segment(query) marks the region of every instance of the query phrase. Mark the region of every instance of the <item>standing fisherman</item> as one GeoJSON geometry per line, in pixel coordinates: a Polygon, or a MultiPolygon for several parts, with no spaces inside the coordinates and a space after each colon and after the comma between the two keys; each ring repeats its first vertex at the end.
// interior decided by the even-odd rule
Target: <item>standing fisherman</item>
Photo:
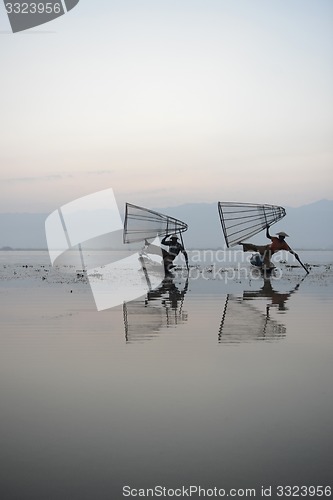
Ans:
{"type": "Polygon", "coordinates": [[[178,240],[179,238],[175,235],[167,235],[161,240],[161,244],[167,246],[169,250],[162,249],[160,247],[151,244],[146,239],[145,243],[147,247],[144,252],[153,254],[155,253],[160,254],[161,250],[162,250],[162,254],[165,274],[170,274],[173,267],[174,267],[173,262],[180,252],[184,255],[185,261],[188,270],[188,256],[186,251],[184,247],[178,240]]]}
{"type": "Polygon", "coordinates": [[[170,236],[168,235],[162,239],[161,244],[169,247],[168,251],[164,250],[162,251],[163,257],[164,266],[166,274],[169,273],[173,266],[173,261],[181,251],[184,256],[187,268],[188,268],[188,256],[186,251],[183,246],[178,240],[179,238],[175,235],[170,236]],[[171,238],[168,241],[167,238],[171,238]]]}

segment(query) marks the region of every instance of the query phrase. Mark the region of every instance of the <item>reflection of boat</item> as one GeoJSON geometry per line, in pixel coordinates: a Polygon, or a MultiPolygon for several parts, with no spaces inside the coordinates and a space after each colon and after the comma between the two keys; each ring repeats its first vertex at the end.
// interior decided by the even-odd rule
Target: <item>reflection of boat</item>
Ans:
{"type": "Polygon", "coordinates": [[[188,288],[188,279],[184,284],[183,288],[179,289],[175,284],[173,279],[165,279],[157,289],[149,291],[145,299],[131,301],[123,304],[123,310],[126,342],[143,342],[156,337],[156,333],[163,328],[174,327],[187,321],[187,314],[183,309],[184,298],[188,288]]]}
{"type": "Polygon", "coordinates": [[[238,297],[230,294],[227,295],[219,331],[218,339],[220,343],[236,343],[251,342],[259,340],[274,341],[282,339],[286,336],[286,326],[270,317],[270,311],[271,307],[277,307],[279,312],[287,310],[285,303],[289,298],[298,288],[300,283],[291,291],[282,293],[275,290],[273,287],[270,279],[265,279],[262,288],[256,291],[244,291],[242,297],[238,297]],[[265,304],[265,312],[261,312],[256,305],[255,301],[262,298],[269,298],[270,302],[265,304]]]}

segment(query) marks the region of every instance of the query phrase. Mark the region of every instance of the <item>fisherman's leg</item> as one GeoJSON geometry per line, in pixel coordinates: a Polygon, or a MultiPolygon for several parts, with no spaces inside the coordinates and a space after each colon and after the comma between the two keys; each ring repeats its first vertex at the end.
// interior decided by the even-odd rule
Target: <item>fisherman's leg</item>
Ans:
{"type": "Polygon", "coordinates": [[[271,261],[271,252],[269,248],[269,246],[267,246],[262,254],[263,260],[263,265],[266,267],[273,267],[273,263],[271,261]]]}
{"type": "Polygon", "coordinates": [[[164,253],[163,259],[165,274],[170,274],[173,267],[174,267],[173,262],[173,257],[167,252],[164,253]]]}
{"type": "Polygon", "coordinates": [[[244,243],[242,244],[243,248],[243,252],[258,251],[259,251],[259,247],[253,244],[249,243],[244,243]]]}
{"type": "Polygon", "coordinates": [[[256,246],[257,251],[258,251],[262,258],[264,258],[267,252],[268,248],[268,246],[266,245],[260,245],[256,246]]]}
{"type": "Polygon", "coordinates": [[[171,274],[171,271],[172,267],[173,267],[171,262],[167,260],[164,260],[164,269],[165,275],[167,275],[171,274]]]}

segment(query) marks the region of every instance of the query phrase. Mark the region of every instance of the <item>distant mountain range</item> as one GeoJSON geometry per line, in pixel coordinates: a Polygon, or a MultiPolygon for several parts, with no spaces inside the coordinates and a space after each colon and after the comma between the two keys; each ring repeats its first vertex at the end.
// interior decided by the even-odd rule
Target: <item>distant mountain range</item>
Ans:
{"type": "MultiPolygon", "coordinates": [[[[333,233],[332,229],[333,213],[333,200],[323,200],[296,208],[286,207],[287,216],[270,229],[271,234],[283,230],[289,234],[288,242],[294,249],[333,249],[333,233]]],[[[216,203],[195,203],[171,207],[154,208],[155,210],[179,219],[187,223],[189,227],[188,231],[184,234],[184,241],[187,249],[220,248],[224,246],[224,240],[218,215],[216,203]]],[[[17,213],[15,214],[0,214],[0,249],[7,247],[18,249],[47,249],[44,227],[45,221],[48,214],[39,214],[17,213]]],[[[250,239],[257,243],[266,243],[264,232],[250,239]]]]}

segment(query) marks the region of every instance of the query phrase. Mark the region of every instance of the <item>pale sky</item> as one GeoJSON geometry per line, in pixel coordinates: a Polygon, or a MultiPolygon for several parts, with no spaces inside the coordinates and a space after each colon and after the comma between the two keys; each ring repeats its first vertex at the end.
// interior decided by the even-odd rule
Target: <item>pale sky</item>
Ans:
{"type": "Polygon", "coordinates": [[[0,212],[49,212],[79,197],[107,188],[112,188],[120,205],[125,201],[149,207],[177,205],[190,202],[241,201],[297,206],[324,198],[333,199],[333,1],[326,0],[81,0],[73,10],[52,22],[22,33],[11,34],[4,7],[0,4],[0,57],[1,65],[0,122],[0,212]]]}

